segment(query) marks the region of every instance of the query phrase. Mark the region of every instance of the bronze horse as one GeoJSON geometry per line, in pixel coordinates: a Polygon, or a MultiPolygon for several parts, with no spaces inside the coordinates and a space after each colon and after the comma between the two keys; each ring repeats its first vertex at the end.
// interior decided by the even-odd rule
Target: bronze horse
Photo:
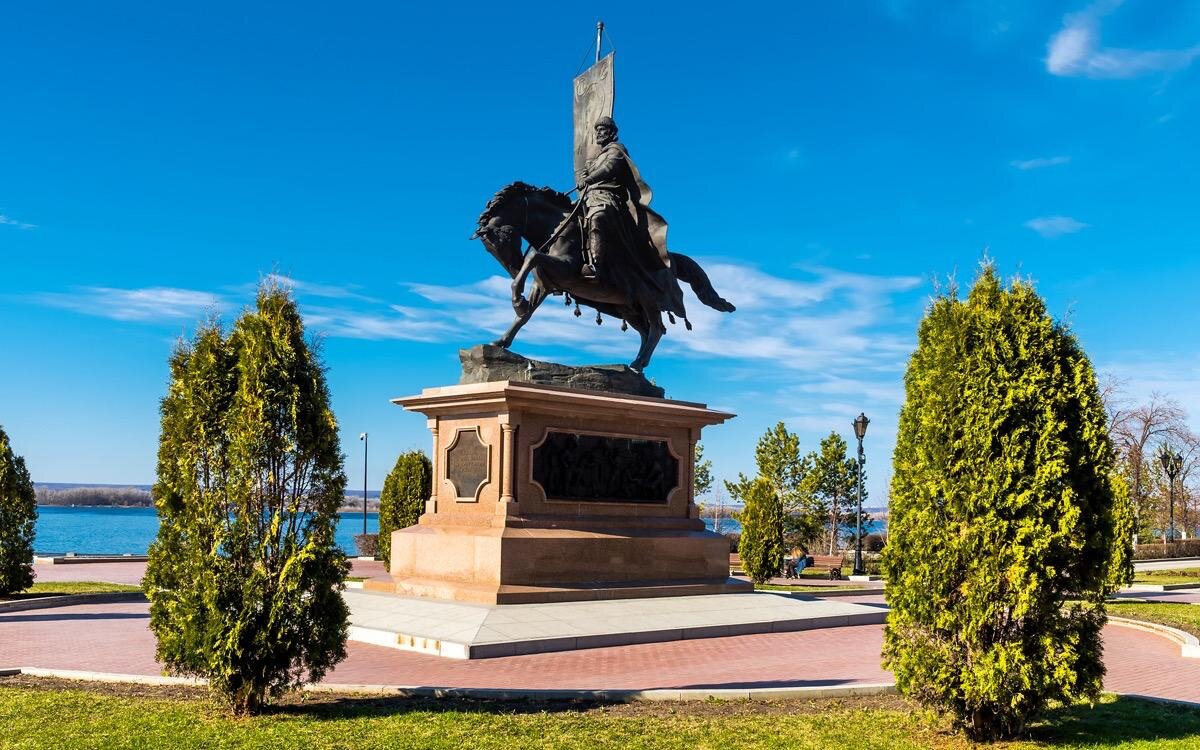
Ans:
{"type": "Polygon", "coordinates": [[[665,311],[673,324],[678,315],[689,328],[679,281],[687,283],[703,304],[726,313],[736,308],[717,293],[700,265],[684,254],[669,252],[670,266],[641,273],[618,273],[608,280],[583,277],[583,241],[572,201],[567,195],[546,187],[538,188],[519,181],[503,187],[487,204],[472,238],[478,237],[514,280],[512,284],[512,303],[517,318],[495,345],[507,348],[523,325],[548,296],[563,293],[567,304],[585,305],[597,311],[596,323],[601,323],[601,313],[621,319],[639,333],[642,345],[629,367],[640,373],[647,365],[665,330],[661,315],[665,311]],[[534,280],[527,300],[524,294],[525,281],[532,274],[534,280]],[[522,252],[522,239],[530,245],[529,252],[522,252]]]}

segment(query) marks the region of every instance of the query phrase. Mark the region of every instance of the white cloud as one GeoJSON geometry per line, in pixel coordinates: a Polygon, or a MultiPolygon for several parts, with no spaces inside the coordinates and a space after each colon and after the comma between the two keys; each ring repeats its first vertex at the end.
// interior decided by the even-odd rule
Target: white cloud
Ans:
{"type": "Polygon", "coordinates": [[[202,318],[206,313],[215,310],[220,304],[220,298],[208,292],[162,287],[138,289],[121,289],[105,287],[85,287],[70,293],[50,293],[39,295],[38,300],[45,304],[91,315],[124,321],[159,321],[202,318]]]}
{"type": "Polygon", "coordinates": [[[1072,234],[1090,226],[1071,217],[1056,215],[1050,216],[1038,217],[1025,222],[1024,226],[1036,232],[1046,238],[1056,238],[1068,234],[1072,234]]]}
{"type": "Polygon", "coordinates": [[[0,226],[12,226],[18,229],[27,230],[31,230],[36,228],[36,225],[19,221],[3,214],[0,214],[0,226]]]}
{"type": "MultiPolygon", "coordinates": [[[[749,265],[721,262],[706,264],[713,286],[739,308],[733,315],[708,309],[688,292],[684,295],[693,331],[686,331],[682,321],[669,327],[658,354],[713,359],[728,363],[727,374],[743,366],[762,379],[764,364],[775,377],[795,384],[819,372],[829,389],[836,378],[855,380],[849,391],[866,392],[859,378],[895,377],[911,349],[915,320],[906,320],[894,311],[896,295],[914,290],[922,281],[914,276],[875,276],[821,268],[802,271],[803,279],[778,277],[749,265]]],[[[514,322],[508,277],[493,276],[463,285],[407,284],[408,299],[389,304],[355,292],[282,277],[276,279],[294,289],[309,329],[328,337],[380,340],[444,341],[464,345],[495,340],[514,322]]],[[[560,296],[551,296],[520,332],[515,343],[528,354],[570,361],[631,361],[639,347],[636,331],[620,331],[620,321],[605,317],[597,327],[593,310],[576,317],[560,296]]],[[[88,287],[71,292],[39,295],[40,303],[111,319],[151,323],[200,320],[219,305],[232,308],[243,295],[223,297],[204,291],[158,287],[131,289],[88,287]]]]}
{"type": "Polygon", "coordinates": [[[301,295],[334,299],[354,299],[372,302],[378,302],[379,300],[366,296],[358,291],[359,287],[355,285],[339,286],[314,283],[295,279],[289,276],[277,273],[267,274],[265,281],[269,283],[274,283],[292,290],[301,295]]]}
{"type": "Polygon", "coordinates": [[[1101,19],[1121,5],[1121,0],[1101,0],[1081,11],[1064,16],[1063,26],[1048,42],[1048,53],[1045,61],[1047,70],[1054,75],[1118,79],[1135,77],[1151,73],[1172,71],[1187,67],[1200,53],[1200,45],[1178,50],[1142,50],[1102,47],[1100,37],[1101,19]]]}
{"type": "Polygon", "coordinates": [[[1056,156],[1045,158],[1036,158],[1025,160],[1014,160],[1010,162],[1010,165],[1020,170],[1029,170],[1066,164],[1070,162],[1070,156],[1056,156]]]}

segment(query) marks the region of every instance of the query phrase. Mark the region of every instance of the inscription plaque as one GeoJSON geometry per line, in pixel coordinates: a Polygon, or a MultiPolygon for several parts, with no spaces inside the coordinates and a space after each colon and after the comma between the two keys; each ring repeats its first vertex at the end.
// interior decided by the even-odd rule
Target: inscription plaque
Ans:
{"type": "Polygon", "coordinates": [[[678,481],[678,460],[671,453],[666,441],[660,440],[589,435],[550,430],[543,442],[533,450],[532,478],[542,486],[548,500],[665,504],[678,481]]]}
{"type": "Polygon", "coordinates": [[[475,500],[479,490],[488,479],[489,469],[489,447],[480,439],[477,429],[464,429],[458,431],[452,445],[447,449],[445,464],[446,478],[454,487],[457,498],[461,500],[475,500]]]}

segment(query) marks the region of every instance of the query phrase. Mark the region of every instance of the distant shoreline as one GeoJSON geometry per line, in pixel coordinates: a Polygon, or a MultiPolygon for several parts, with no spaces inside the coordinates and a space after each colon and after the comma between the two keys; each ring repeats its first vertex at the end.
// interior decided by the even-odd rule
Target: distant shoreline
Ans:
{"type": "MultiPolygon", "coordinates": [[[[108,505],[88,504],[73,504],[50,503],[50,504],[37,504],[38,509],[47,508],[92,509],[154,509],[154,505],[134,504],[108,505]]],[[[343,505],[338,510],[338,514],[362,514],[362,506],[343,505]]],[[[368,514],[379,512],[377,504],[368,503],[368,514]]]]}

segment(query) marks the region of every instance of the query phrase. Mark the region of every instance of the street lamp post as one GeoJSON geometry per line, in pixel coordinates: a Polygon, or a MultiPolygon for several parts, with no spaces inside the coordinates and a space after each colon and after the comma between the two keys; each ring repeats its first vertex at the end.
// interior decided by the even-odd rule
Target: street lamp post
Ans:
{"type": "Polygon", "coordinates": [[[862,563],[862,530],[861,525],[863,486],[863,469],[864,461],[863,440],[870,420],[861,411],[859,416],[853,422],[854,433],[857,439],[857,501],[856,524],[856,538],[853,575],[864,575],[865,573],[862,563]]]}
{"type": "Polygon", "coordinates": [[[368,448],[368,432],[362,432],[359,437],[364,444],[364,467],[363,490],[363,535],[367,535],[367,470],[368,448]]]}
{"type": "Polygon", "coordinates": [[[1174,490],[1175,480],[1182,468],[1182,455],[1165,444],[1159,453],[1159,460],[1169,480],[1169,517],[1168,540],[1173,542],[1175,534],[1174,523],[1174,490]]]}

